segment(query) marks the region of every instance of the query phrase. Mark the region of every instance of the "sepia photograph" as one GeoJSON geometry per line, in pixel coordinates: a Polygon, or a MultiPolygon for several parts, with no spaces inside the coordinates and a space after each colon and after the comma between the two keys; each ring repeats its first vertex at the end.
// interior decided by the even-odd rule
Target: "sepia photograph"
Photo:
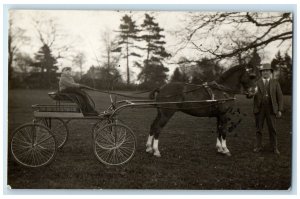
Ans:
{"type": "Polygon", "coordinates": [[[292,185],[292,166],[293,140],[292,123],[293,73],[295,66],[293,60],[294,14],[291,10],[273,11],[234,10],[230,11],[190,11],[134,10],[8,9],[8,66],[7,171],[7,186],[12,189],[85,189],[110,190],[290,190],[292,185]]]}

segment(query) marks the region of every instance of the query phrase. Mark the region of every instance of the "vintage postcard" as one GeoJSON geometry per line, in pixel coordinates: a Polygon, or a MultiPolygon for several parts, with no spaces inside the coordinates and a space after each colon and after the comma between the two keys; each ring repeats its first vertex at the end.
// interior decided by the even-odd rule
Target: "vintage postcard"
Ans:
{"type": "Polygon", "coordinates": [[[292,100],[293,54],[293,12],[244,11],[222,12],[187,11],[73,10],[33,10],[9,9],[8,14],[8,130],[7,185],[14,189],[76,189],[135,190],[139,189],[156,190],[289,190],[291,186],[292,148],[292,100]]]}

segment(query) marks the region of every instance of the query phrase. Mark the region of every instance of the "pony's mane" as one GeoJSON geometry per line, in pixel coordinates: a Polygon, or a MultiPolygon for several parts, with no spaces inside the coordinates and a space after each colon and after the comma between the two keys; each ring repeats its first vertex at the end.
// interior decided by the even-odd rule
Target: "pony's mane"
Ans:
{"type": "Polygon", "coordinates": [[[230,68],[223,73],[221,75],[218,79],[218,82],[222,82],[228,78],[228,77],[232,75],[232,73],[241,69],[245,67],[244,65],[237,65],[235,66],[230,68]]]}

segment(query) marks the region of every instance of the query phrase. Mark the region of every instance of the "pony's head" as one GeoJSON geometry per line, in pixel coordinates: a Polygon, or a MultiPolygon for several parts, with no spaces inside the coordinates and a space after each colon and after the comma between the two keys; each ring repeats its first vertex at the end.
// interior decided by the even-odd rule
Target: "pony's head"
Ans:
{"type": "Polygon", "coordinates": [[[244,71],[241,76],[240,83],[242,84],[243,88],[245,91],[246,97],[249,98],[253,97],[256,91],[256,83],[259,78],[260,75],[259,70],[257,67],[253,66],[245,66],[244,69],[244,71]]]}

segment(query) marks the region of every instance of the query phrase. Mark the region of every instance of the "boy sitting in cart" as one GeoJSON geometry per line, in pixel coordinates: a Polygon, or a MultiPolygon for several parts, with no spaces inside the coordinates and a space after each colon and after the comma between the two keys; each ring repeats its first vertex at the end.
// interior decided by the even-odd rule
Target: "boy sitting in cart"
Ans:
{"type": "Polygon", "coordinates": [[[90,99],[90,98],[86,92],[81,89],[86,88],[86,86],[76,83],[73,78],[71,74],[72,70],[70,67],[63,67],[62,72],[59,83],[59,91],[62,93],[70,94],[69,95],[78,105],[82,111],[82,113],[86,116],[91,116],[98,115],[98,113],[94,108],[90,99]]]}

